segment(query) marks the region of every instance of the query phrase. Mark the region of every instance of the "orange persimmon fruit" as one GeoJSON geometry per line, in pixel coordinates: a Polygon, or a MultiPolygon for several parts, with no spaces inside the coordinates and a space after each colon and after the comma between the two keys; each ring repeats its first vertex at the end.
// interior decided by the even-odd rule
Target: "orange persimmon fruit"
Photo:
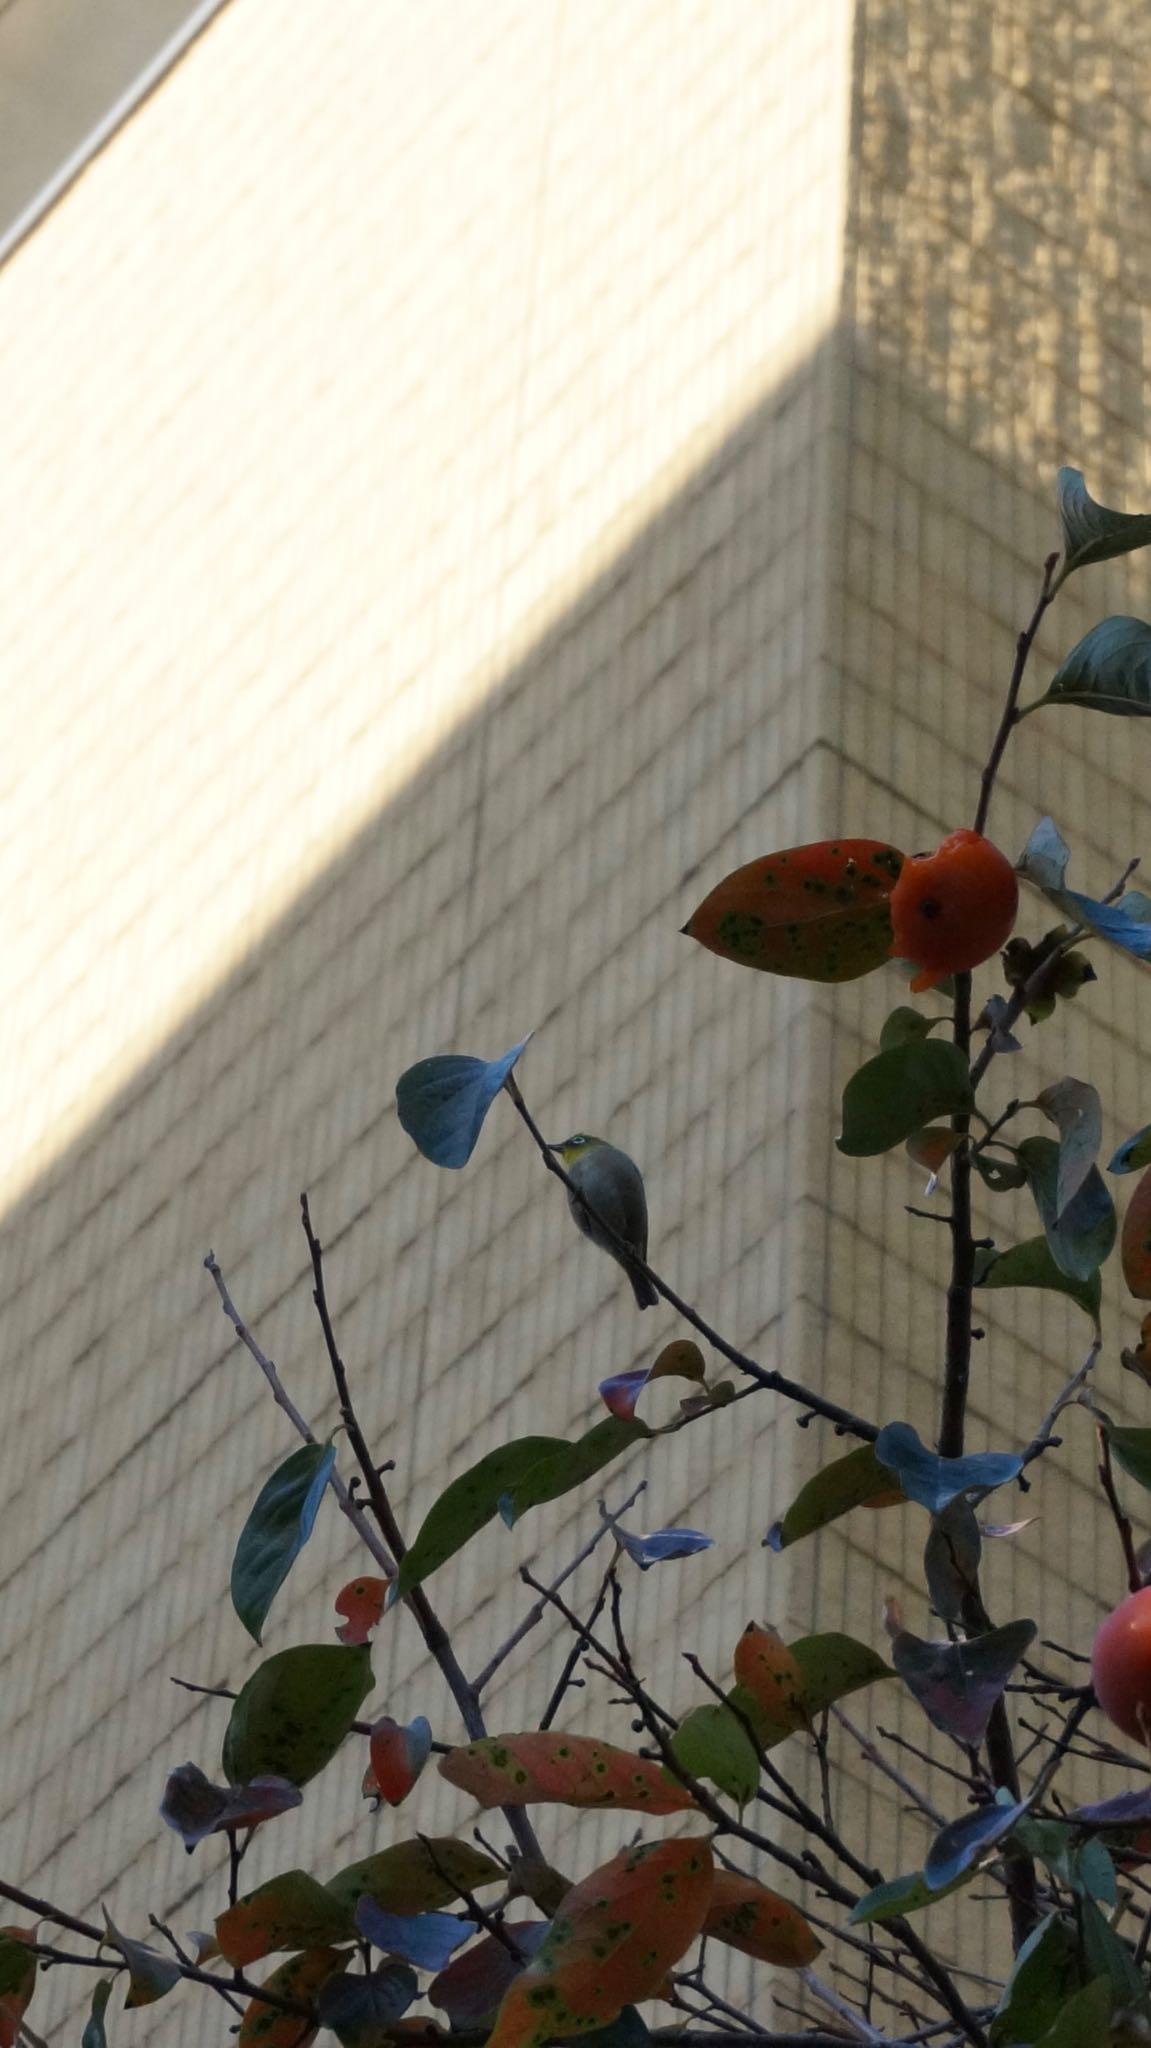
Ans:
{"type": "Polygon", "coordinates": [[[1099,1626],[1092,1649],[1091,1676],[1099,1706],[1117,1728],[1137,1741],[1151,1743],[1151,1586],[1130,1594],[1099,1626]]]}
{"type": "Polygon", "coordinates": [[[909,984],[913,993],[929,989],[949,975],[967,970],[986,960],[1004,945],[1014,925],[1018,904],[1018,886],[1015,872],[1006,857],[985,837],[969,829],[959,829],[943,840],[936,851],[907,858],[889,897],[893,934],[891,957],[908,959],[920,970],[909,984]]]}

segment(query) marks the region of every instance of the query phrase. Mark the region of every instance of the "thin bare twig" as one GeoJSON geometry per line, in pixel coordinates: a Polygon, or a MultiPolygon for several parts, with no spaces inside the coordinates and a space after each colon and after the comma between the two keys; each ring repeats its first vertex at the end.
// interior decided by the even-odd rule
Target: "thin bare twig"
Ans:
{"type": "MultiPolygon", "coordinates": [[[[506,1658],[538,1623],[547,1609],[548,1601],[541,1599],[536,1601],[525,1616],[472,1682],[474,1690],[478,1696],[483,1693],[506,1658]]],[[[610,1523],[602,1520],[594,1534],[552,1582],[552,1590],[558,1590],[587,1559],[610,1532],[610,1523]]],[[[640,1481],[615,1514],[619,1517],[626,1513],[646,1489],[647,1481],[640,1481]]]]}
{"type": "Polygon", "coordinates": [[[849,1717],[838,1704],[832,1707],[833,1716],[860,1749],[862,1755],[886,1776],[937,1829],[946,1824],[949,1817],[933,1804],[926,1794],[896,1768],[870,1739],[849,1717]]]}

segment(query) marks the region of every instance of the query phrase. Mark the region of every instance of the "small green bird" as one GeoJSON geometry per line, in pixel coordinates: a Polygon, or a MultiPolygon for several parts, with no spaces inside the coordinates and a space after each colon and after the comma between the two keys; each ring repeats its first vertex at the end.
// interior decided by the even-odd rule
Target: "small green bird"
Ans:
{"type": "Polygon", "coordinates": [[[579,1229],[592,1242],[616,1259],[630,1279],[637,1304],[641,1309],[657,1304],[659,1297],[651,1283],[603,1229],[600,1220],[644,1262],[647,1255],[648,1222],[644,1184],[639,1169],[626,1153],[596,1136],[578,1134],[549,1146],[561,1159],[579,1194],[568,1191],[569,1208],[579,1229]]]}

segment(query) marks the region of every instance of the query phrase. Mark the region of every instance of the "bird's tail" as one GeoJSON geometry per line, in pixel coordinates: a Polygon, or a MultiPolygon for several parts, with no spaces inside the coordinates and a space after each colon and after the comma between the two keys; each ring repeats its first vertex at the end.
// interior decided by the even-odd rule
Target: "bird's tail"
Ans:
{"type": "Polygon", "coordinates": [[[641,1310],[658,1304],[660,1298],[656,1290],[647,1276],[633,1268],[628,1268],[636,1303],[641,1310]]]}

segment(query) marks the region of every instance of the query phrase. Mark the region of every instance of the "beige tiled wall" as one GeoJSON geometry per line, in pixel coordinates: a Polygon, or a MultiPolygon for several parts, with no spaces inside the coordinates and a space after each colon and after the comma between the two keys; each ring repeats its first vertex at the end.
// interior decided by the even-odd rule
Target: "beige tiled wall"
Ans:
{"type": "MultiPolygon", "coordinates": [[[[494,1053],[535,1027],[522,1085],[547,1128],[607,1127],[648,1170],[654,1255],[671,1278],[768,1364],[802,1362],[811,1203],[809,992],[719,966],[678,934],[709,882],[763,846],[801,839],[824,812],[830,444],[850,88],[845,0],[781,9],[346,4],[234,2],[0,275],[0,376],[21,398],[6,453],[4,804],[2,1400],[4,1865],[33,1890],[145,1933],[148,1908],[196,1926],[219,1904],[218,1852],[187,1862],[154,1810],[167,1768],[189,1756],[215,1768],[225,1712],[172,1687],[171,1676],[235,1684],[255,1659],[224,1598],[232,1547],[257,1485],[292,1442],[221,1317],[200,1261],[212,1246],[258,1335],[319,1427],[335,1416],[307,1285],[296,1198],[310,1188],[352,1382],[409,1527],[454,1472],[512,1434],[584,1429],[599,1411],[595,1384],[676,1333],[665,1310],[640,1325],[616,1270],[582,1243],[508,1110],[498,1108],[465,1175],[440,1174],[415,1156],[391,1105],[401,1067],[439,1048],[494,1053]]],[[[644,1523],[700,1521],[717,1550],[629,1587],[638,1639],[681,1702],[688,1645],[723,1672],[737,1627],[766,1606],[787,1626],[791,1582],[776,1569],[769,1594],[758,1539],[787,1485],[798,1438],[761,1396],[633,1461],[612,1494],[648,1470],[644,1523]]],[[[474,1669],[525,1607],[517,1564],[560,1565],[595,1526],[595,1490],[486,1539],[431,1588],[474,1669]]],[[[409,1827],[364,1818],[350,1756],[252,1851],[251,1881],[299,1861],[326,1870],[409,1827]]],[[[267,1631],[267,1649],[330,1636],[331,1598],[356,1556],[338,1516],[326,1515],[267,1631]]],[[[375,1707],[456,1724],[404,1614],[383,1632],[375,1707]]],[[[509,1662],[493,1725],[538,1713],[564,1651],[557,1637],[509,1662]]],[[[198,2004],[183,1993],[148,2017],[149,2041],[202,2041],[198,2004]]],[[[50,2033],[83,1992],[60,1972],[37,1994],[36,2023],[50,2033]]],[[[610,1837],[595,1826],[554,1831],[555,1854],[585,1867],[610,1837]]],[[[466,1825],[469,1804],[443,1787],[414,1824],[466,1825]]]]}

